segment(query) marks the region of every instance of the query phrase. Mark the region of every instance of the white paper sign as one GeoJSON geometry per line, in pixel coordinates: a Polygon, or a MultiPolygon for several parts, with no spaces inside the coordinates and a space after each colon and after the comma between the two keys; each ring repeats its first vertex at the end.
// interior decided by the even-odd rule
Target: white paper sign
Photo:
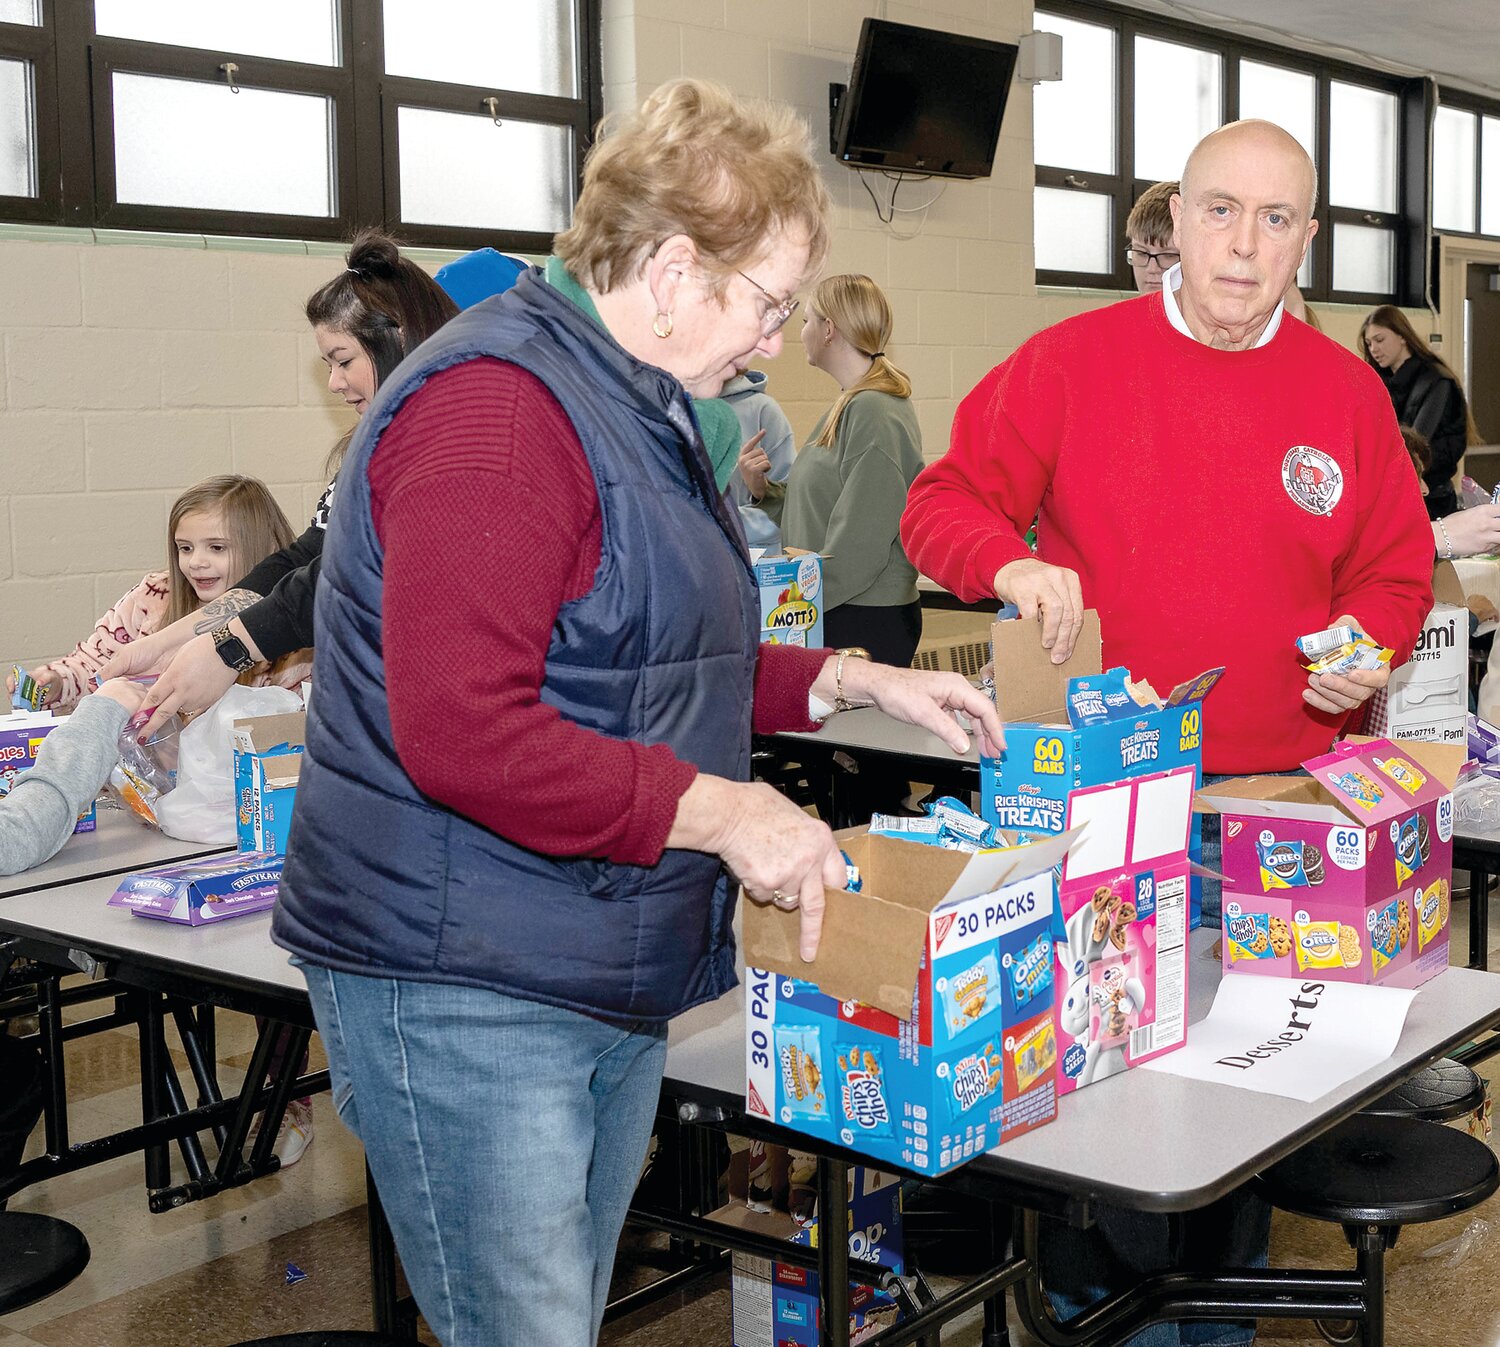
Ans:
{"type": "Polygon", "coordinates": [[[1275,978],[1252,975],[1224,976],[1208,1016],[1189,1027],[1186,1045],[1177,1051],[1142,1065],[1141,1069],[1215,1082],[1311,1102],[1393,1055],[1415,990],[1317,981],[1315,975],[1304,978],[1275,978]]]}

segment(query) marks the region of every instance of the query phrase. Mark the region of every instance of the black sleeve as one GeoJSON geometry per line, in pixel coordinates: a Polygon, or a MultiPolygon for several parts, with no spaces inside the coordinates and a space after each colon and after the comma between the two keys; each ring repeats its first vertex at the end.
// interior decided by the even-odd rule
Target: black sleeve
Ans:
{"type": "Polygon", "coordinates": [[[1443,379],[1430,397],[1439,404],[1433,430],[1427,432],[1432,451],[1432,465],[1428,481],[1448,482],[1455,472],[1459,461],[1466,451],[1468,414],[1466,400],[1460,388],[1451,380],[1443,379]]]}
{"type": "Polygon", "coordinates": [[[313,612],[315,589],[321,561],[321,549],[306,565],[286,573],[266,597],[239,613],[238,617],[266,660],[271,661],[301,649],[314,646],[313,612]]]}
{"type": "Polygon", "coordinates": [[[312,524],[288,546],[268,556],[239,581],[235,588],[247,589],[263,596],[269,595],[284,577],[309,564],[320,555],[326,534],[324,528],[312,524]]]}

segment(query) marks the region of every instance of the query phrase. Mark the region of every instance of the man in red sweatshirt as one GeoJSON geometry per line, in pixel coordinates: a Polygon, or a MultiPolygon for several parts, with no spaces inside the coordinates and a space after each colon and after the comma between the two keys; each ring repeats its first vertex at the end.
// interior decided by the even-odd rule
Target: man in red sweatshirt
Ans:
{"type": "MultiPolygon", "coordinates": [[[[1432,535],[1384,386],[1364,362],[1282,311],[1281,302],[1316,231],[1314,167],[1296,140],[1270,123],[1250,121],[1213,132],[1193,151],[1171,204],[1181,262],[1166,273],[1162,291],[1092,311],[1039,333],[981,381],[958,408],[948,455],[916,478],[902,523],[903,544],[917,567],[970,602],[996,595],[1039,623],[1042,642],[1059,664],[1072,652],[1085,604],[1100,611],[1105,660],[1165,688],[1220,664],[1227,666],[1205,719],[1204,771],[1212,775],[1288,771],[1327,748],[1350,714],[1388,679],[1388,671],[1308,677],[1294,639],[1350,618],[1405,659],[1431,603],[1432,535]],[[1039,510],[1037,555],[1030,555],[1023,534],[1039,510]]],[[[1091,1231],[1043,1223],[1043,1275],[1056,1309],[1065,1316],[1152,1273],[1265,1264],[1270,1210],[1243,1191],[1199,1212],[1167,1218],[1101,1205],[1091,1231]]],[[[1252,1323],[1155,1324],[1130,1338],[1130,1347],[1249,1343],[1252,1323]]],[[[996,670],[1003,713],[1005,670],[996,670]]]]}

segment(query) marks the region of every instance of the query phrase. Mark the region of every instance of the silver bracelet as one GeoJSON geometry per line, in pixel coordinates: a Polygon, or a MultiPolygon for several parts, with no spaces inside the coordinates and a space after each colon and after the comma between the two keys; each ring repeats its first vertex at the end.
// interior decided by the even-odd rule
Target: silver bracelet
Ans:
{"type": "Polygon", "coordinates": [[[1443,538],[1445,549],[1443,559],[1450,561],[1455,560],[1455,553],[1447,530],[1444,522],[1441,518],[1436,521],[1443,538]]]}

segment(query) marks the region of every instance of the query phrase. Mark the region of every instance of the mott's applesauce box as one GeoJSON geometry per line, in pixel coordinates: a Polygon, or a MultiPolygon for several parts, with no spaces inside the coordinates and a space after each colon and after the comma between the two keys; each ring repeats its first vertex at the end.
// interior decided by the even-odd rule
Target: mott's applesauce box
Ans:
{"type": "Polygon", "coordinates": [[[1058,1091],[1064,1095],[1181,1047],[1186,1040],[1189,859],[1187,851],[1196,777],[1192,766],[1072,793],[1068,803],[1068,829],[1081,833],[1062,864],[1056,953],[1056,1021],[1059,1057],[1058,1091]]]}
{"type": "MultiPolygon", "coordinates": [[[[7,795],[22,773],[34,766],[40,747],[46,736],[64,722],[49,712],[26,711],[0,718],[0,799],[7,795]]],[[[92,801],[86,810],[79,815],[74,827],[74,834],[96,830],[96,809],[92,801]]]]}
{"type": "Polygon", "coordinates": [[[763,557],[753,563],[753,568],[760,599],[762,643],[820,647],[823,643],[823,588],[822,559],[815,555],[763,557]]]}
{"type": "Polygon", "coordinates": [[[812,965],[799,960],[797,913],[757,904],[745,904],[747,1113],[921,1173],[940,1174],[1056,1116],[1057,1045],[1053,1017],[1052,926],[1056,904],[1055,867],[1077,834],[970,854],[850,831],[840,841],[862,877],[860,893],[828,889],[822,943],[812,965]]]}
{"type": "MultiPolygon", "coordinates": [[[[1101,672],[1102,646],[1098,614],[1089,609],[1071,658],[1057,666],[1040,644],[1035,624],[1017,620],[997,622],[992,627],[997,706],[1005,723],[1006,750],[999,758],[980,758],[981,814],[993,826],[1025,838],[1064,830],[1069,795],[1076,790],[1190,765],[1201,785],[1204,702],[1224,670],[1210,670],[1159,697],[1148,683],[1132,681],[1123,669],[1101,672]]],[[[1201,855],[1201,824],[1193,818],[1188,852],[1194,857],[1201,855]]],[[[1197,885],[1190,880],[1190,921],[1198,925],[1197,885]]]]}
{"type": "Polygon", "coordinates": [[[284,857],[267,853],[233,853],[135,873],[123,878],[107,905],[128,908],[136,915],[192,925],[204,925],[272,908],[278,892],[284,857]]]}
{"type": "Polygon", "coordinates": [[[237,840],[241,852],[285,853],[305,745],[305,712],[236,720],[233,729],[237,840]]]}
{"type": "Polygon", "coordinates": [[[1441,972],[1448,965],[1453,831],[1453,786],[1465,757],[1464,748],[1423,742],[1351,738],[1327,755],[1303,763],[1307,776],[1242,778],[1201,791],[1199,801],[1222,814],[1224,891],[1223,964],[1227,971],[1415,987],[1441,972]]]}

